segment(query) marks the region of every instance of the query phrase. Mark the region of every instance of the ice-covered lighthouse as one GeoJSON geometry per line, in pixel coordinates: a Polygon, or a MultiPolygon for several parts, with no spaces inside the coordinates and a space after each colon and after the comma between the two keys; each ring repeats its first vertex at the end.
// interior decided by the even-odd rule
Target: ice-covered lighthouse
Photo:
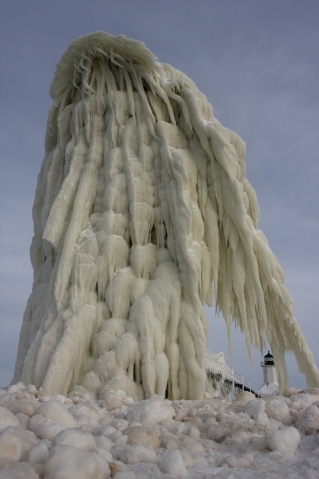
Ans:
{"type": "Polygon", "coordinates": [[[260,389],[256,392],[261,396],[267,396],[277,394],[279,394],[279,386],[277,373],[274,361],[273,355],[269,351],[264,357],[264,361],[260,362],[263,369],[263,378],[264,382],[260,389]]]}
{"type": "Polygon", "coordinates": [[[154,394],[166,395],[170,399],[200,399],[205,386],[205,354],[207,339],[207,325],[204,305],[214,303],[226,321],[230,338],[231,322],[235,322],[245,334],[249,351],[253,344],[263,351],[267,338],[273,353],[281,387],[285,389],[289,384],[284,355],[286,350],[292,350],[310,386],[319,386],[319,372],[294,315],[292,300],[284,285],[284,274],[263,233],[258,229],[259,211],[255,191],[245,177],[245,143],[237,134],[222,126],[214,116],[212,107],[205,96],[187,76],[170,66],[159,62],[142,42],[98,32],[76,39],[64,53],[58,65],[50,91],[53,102],[48,118],[44,160],[39,174],[33,211],[34,233],[31,248],[31,259],[34,270],[34,284],[25,312],[19,343],[14,379],[41,388],[48,395],[59,393],[66,395],[73,391],[88,391],[97,398],[108,389],[121,389],[136,399],[148,398],[154,394]]]}

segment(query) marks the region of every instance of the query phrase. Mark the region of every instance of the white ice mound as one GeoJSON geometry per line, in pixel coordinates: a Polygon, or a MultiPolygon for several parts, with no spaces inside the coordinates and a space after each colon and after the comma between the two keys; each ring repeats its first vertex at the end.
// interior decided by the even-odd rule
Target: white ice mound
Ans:
{"type": "Polygon", "coordinates": [[[299,431],[295,428],[291,426],[284,429],[269,432],[266,436],[266,443],[269,449],[273,451],[278,451],[282,453],[294,454],[299,444],[300,440],[300,435],[299,431]]]}
{"type": "Polygon", "coordinates": [[[18,420],[15,416],[10,410],[5,407],[0,406],[0,430],[1,430],[9,426],[18,427],[20,427],[20,424],[18,420]]]}
{"type": "Polygon", "coordinates": [[[128,421],[133,422],[138,422],[142,424],[142,426],[152,426],[161,422],[172,419],[175,415],[175,411],[173,407],[165,400],[159,396],[155,396],[147,400],[140,401],[134,404],[130,409],[128,413],[128,421]]]}
{"type": "Polygon", "coordinates": [[[310,386],[319,386],[319,372],[294,316],[292,301],[284,285],[284,274],[258,226],[259,210],[254,190],[245,177],[245,144],[238,135],[222,126],[214,116],[212,106],[189,78],[169,65],[161,64],[141,42],[97,32],[75,40],[61,58],[51,88],[53,103],[48,120],[45,158],[39,175],[33,212],[35,232],[31,248],[31,258],[34,270],[34,285],[26,310],[21,333],[14,380],[33,384],[49,395],[85,389],[97,397],[105,384],[111,389],[122,389],[136,399],[149,398],[156,393],[173,399],[195,399],[201,397],[205,382],[205,354],[207,328],[204,305],[214,303],[224,316],[229,333],[232,319],[236,321],[246,336],[249,350],[253,344],[262,349],[268,337],[283,390],[289,385],[283,353],[292,349],[310,386]]]}

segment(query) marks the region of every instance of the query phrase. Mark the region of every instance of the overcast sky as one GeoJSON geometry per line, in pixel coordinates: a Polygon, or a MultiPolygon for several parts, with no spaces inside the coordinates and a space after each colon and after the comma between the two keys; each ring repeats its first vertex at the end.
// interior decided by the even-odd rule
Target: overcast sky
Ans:
{"type": "MultiPolygon", "coordinates": [[[[213,105],[215,115],[224,125],[240,134],[247,144],[247,177],[257,192],[261,213],[260,227],[266,235],[286,274],[286,284],[294,299],[297,318],[319,365],[319,217],[318,213],[319,197],[318,157],[319,151],[319,1],[313,0],[89,0],[2,0],[0,10],[1,88],[0,109],[1,119],[0,276],[1,309],[0,324],[0,386],[7,386],[12,378],[20,330],[25,306],[32,287],[32,271],[29,258],[29,248],[33,232],[31,211],[37,179],[44,153],[44,139],[47,116],[51,101],[48,91],[59,58],[73,40],[79,36],[98,30],[124,35],[144,42],[162,62],[169,63],[192,78],[213,105]]],[[[243,335],[238,331],[233,332],[233,354],[235,371],[243,375],[256,389],[262,385],[261,354],[255,349],[253,369],[250,365],[243,335]]],[[[211,310],[207,310],[209,326],[209,348],[214,352],[224,351],[229,362],[226,330],[222,316],[216,318],[211,310]]],[[[305,382],[292,357],[287,358],[292,386],[305,387],[305,382]]]]}

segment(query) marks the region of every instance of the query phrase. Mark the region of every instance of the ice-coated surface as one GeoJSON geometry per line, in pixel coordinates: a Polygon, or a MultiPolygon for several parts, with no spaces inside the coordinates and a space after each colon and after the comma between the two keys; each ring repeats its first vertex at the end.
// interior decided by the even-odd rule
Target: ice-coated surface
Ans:
{"type": "MultiPolygon", "coordinates": [[[[75,40],[60,59],[51,89],[53,103],[48,120],[45,158],[39,176],[33,212],[35,233],[31,248],[31,258],[34,270],[34,285],[26,310],[21,333],[14,380],[33,384],[47,395],[89,392],[97,397],[105,395],[105,388],[124,391],[135,399],[147,399],[156,393],[174,399],[201,399],[205,383],[205,355],[207,329],[204,305],[214,302],[223,315],[230,332],[232,318],[245,334],[250,352],[252,345],[263,348],[268,337],[274,357],[282,390],[289,386],[284,357],[285,350],[292,350],[310,386],[319,386],[319,372],[294,316],[292,301],[284,285],[284,274],[258,226],[259,210],[254,190],[245,177],[245,144],[238,135],[222,126],[214,116],[212,107],[190,79],[170,66],[160,63],[141,42],[97,32],[75,40]]],[[[105,398],[109,410],[121,407],[120,397],[105,398]]]]}
{"type": "Polygon", "coordinates": [[[167,474],[171,477],[184,477],[188,475],[187,469],[184,464],[183,457],[179,449],[169,451],[165,452],[161,459],[159,464],[159,468],[162,472],[167,474]]]}
{"type": "Polygon", "coordinates": [[[299,444],[300,440],[300,435],[297,429],[293,427],[287,427],[287,428],[275,431],[269,432],[266,436],[266,444],[270,450],[274,451],[278,451],[282,453],[294,454],[299,444]]]}
{"type": "Polygon", "coordinates": [[[150,426],[158,423],[162,421],[172,419],[175,414],[175,411],[169,403],[160,396],[155,396],[150,399],[138,402],[133,405],[130,409],[128,415],[128,420],[132,422],[140,422],[144,426],[150,426]]]}
{"type": "Polygon", "coordinates": [[[13,413],[5,407],[0,406],[0,429],[3,429],[9,426],[18,427],[20,426],[19,420],[15,417],[13,413]]]}
{"type": "MultiPolygon", "coordinates": [[[[43,439],[36,427],[37,422],[51,421],[38,413],[30,417],[28,427],[34,430],[10,426],[0,429],[0,479],[106,479],[110,478],[139,479],[159,479],[181,477],[192,479],[214,478],[225,479],[319,479],[318,434],[319,389],[300,391],[295,401],[282,397],[250,400],[249,396],[241,395],[249,401],[228,401],[222,398],[212,398],[208,396],[206,400],[161,400],[165,407],[172,409],[176,413],[171,417],[159,417],[157,407],[157,420],[152,425],[144,426],[134,420],[137,409],[141,413],[140,405],[161,403],[158,395],[146,401],[125,405],[127,398],[124,391],[114,391],[115,395],[122,398],[122,406],[118,409],[109,410],[104,399],[96,400],[85,392],[71,398],[62,397],[59,401],[63,410],[74,418],[74,428],[65,428],[50,439],[43,439]],[[274,412],[276,405],[281,412],[276,419],[266,416],[267,403],[272,405],[268,412],[274,412]],[[286,416],[280,408],[281,403],[287,407],[291,425],[285,424],[286,416]],[[294,409],[297,402],[298,410],[294,409]]],[[[56,396],[51,398],[35,390],[32,395],[26,392],[17,399],[17,393],[0,389],[0,404],[7,403],[12,410],[18,411],[20,402],[28,399],[35,412],[43,404],[49,404],[57,400],[56,396]]],[[[15,413],[13,417],[18,418],[21,413],[15,413]]]]}

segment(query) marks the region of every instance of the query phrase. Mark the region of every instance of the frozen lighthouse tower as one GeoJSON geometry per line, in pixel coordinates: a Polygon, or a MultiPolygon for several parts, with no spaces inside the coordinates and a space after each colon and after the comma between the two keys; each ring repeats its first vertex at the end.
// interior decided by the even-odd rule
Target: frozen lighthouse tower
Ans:
{"type": "Polygon", "coordinates": [[[319,373],[305,339],[294,317],[292,300],[284,285],[284,274],[263,233],[258,229],[259,211],[255,191],[245,177],[245,144],[240,136],[219,124],[206,97],[187,76],[170,66],[159,62],[143,43],[98,31],[75,40],[64,53],[58,65],[50,91],[53,102],[48,118],[44,158],[38,180],[33,210],[34,232],[31,248],[31,259],[34,271],[34,284],[25,312],[20,338],[14,380],[34,385],[49,395],[86,391],[96,397],[103,395],[106,389],[121,389],[138,400],[157,394],[164,395],[171,399],[200,399],[205,387],[205,354],[207,339],[207,324],[204,306],[214,304],[225,320],[230,334],[232,320],[245,334],[249,351],[254,345],[263,351],[267,338],[273,353],[281,387],[286,388],[289,384],[284,355],[285,350],[292,350],[310,386],[319,386],[319,373]]]}
{"type": "Polygon", "coordinates": [[[273,355],[269,352],[264,356],[264,360],[261,364],[263,371],[263,377],[264,383],[261,388],[256,392],[262,396],[266,396],[275,394],[279,394],[279,386],[277,373],[274,361],[273,355]]]}

